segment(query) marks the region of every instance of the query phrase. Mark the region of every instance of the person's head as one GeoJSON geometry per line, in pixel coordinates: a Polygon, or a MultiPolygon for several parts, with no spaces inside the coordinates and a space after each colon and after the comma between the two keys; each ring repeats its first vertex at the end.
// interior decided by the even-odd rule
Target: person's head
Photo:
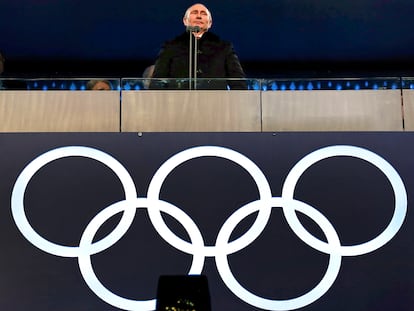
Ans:
{"type": "Polygon", "coordinates": [[[207,7],[202,4],[198,3],[196,3],[188,8],[185,13],[183,18],[183,22],[185,26],[196,26],[200,27],[201,31],[200,32],[201,34],[207,31],[211,28],[212,24],[212,16],[210,12],[207,8],[207,7]]]}
{"type": "Polygon", "coordinates": [[[88,80],[87,87],[86,85],[87,90],[110,90],[112,89],[111,84],[109,81],[105,80],[90,80],[89,82],[88,80]]]}
{"type": "Polygon", "coordinates": [[[152,78],[154,71],[155,65],[151,65],[147,67],[146,67],[142,75],[143,78],[152,78]]]}
{"type": "Polygon", "coordinates": [[[153,75],[155,67],[155,65],[154,64],[145,68],[144,73],[143,71],[142,77],[144,78],[143,83],[144,88],[147,89],[148,89],[151,82],[150,78],[151,79],[153,75]]]}

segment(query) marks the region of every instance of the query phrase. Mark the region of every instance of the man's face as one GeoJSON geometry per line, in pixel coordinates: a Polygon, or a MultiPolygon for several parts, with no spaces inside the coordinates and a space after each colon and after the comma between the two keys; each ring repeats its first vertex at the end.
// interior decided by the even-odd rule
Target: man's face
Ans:
{"type": "Polygon", "coordinates": [[[200,4],[195,4],[189,8],[187,12],[188,12],[187,16],[184,17],[183,21],[185,26],[199,26],[202,32],[204,32],[208,30],[211,26],[212,22],[207,9],[204,5],[200,4]]]}
{"type": "Polygon", "coordinates": [[[98,81],[94,86],[92,89],[93,90],[110,90],[110,86],[105,82],[102,81],[98,81]]]}

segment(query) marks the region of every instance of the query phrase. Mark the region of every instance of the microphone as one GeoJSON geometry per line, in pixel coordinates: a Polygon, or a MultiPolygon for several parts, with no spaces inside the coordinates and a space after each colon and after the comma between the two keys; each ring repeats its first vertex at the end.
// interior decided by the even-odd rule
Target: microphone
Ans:
{"type": "Polygon", "coordinates": [[[201,31],[201,28],[198,26],[186,26],[186,31],[189,32],[193,32],[197,33],[201,31]]]}
{"type": "Polygon", "coordinates": [[[194,35],[194,33],[198,33],[201,32],[201,28],[199,26],[195,26],[187,25],[186,30],[189,34],[189,55],[188,59],[189,63],[189,88],[191,91],[193,82],[194,84],[194,89],[198,88],[197,87],[196,81],[197,77],[197,50],[198,52],[197,44],[197,40],[192,38],[197,36],[194,35]],[[192,70],[194,70],[194,77],[192,74],[192,70]],[[194,42],[194,49],[193,46],[193,40],[194,42]],[[194,67],[193,64],[193,60],[194,62],[194,67]]]}

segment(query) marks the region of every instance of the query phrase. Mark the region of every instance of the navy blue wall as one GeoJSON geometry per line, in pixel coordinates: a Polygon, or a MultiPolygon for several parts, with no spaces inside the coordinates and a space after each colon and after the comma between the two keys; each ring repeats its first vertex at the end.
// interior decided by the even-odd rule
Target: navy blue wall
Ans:
{"type": "MultiPolygon", "coordinates": [[[[341,244],[350,250],[366,242],[365,248],[391,227],[396,229],[396,234],[385,237],[386,244],[372,251],[342,256],[339,270],[327,292],[302,308],[291,306],[291,310],[313,311],[350,310],[376,311],[381,310],[406,311],[413,309],[414,269],[414,215],[411,210],[414,185],[413,133],[144,133],[141,137],[136,134],[74,133],[42,133],[36,134],[0,134],[0,234],[0,275],[0,310],[59,310],[64,311],[119,310],[124,308],[112,307],[114,300],[105,301],[89,288],[79,270],[78,257],[64,257],[60,248],[57,255],[51,255],[49,246],[42,248],[25,238],[17,225],[23,223],[18,202],[24,201],[23,209],[30,224],[40,237],[56,244],[77,247],[86,229],[101,211],[108,211],[128,197],[129,204],[121,207],[134,208],[135,192],[131,198],[131,182],[141,203],[132,222],[120,239],[90,257],[95,273],[102,284],[114,294],[137,301],[154,298],[159,274],[187,274],[194,257],[177,248],[177,243],[167,243],[159,228],[159,221],[150,221],[150,210],[166,207],[158,199],[154,201],[154,185],[161,180],[159,199],[176,207],[162,216],[175,236],[200,246],[195,233],[198,229],[206,245],[213,247],[218,256],[217,240],[224,227],[229,229],[229,219],[242,215],[231,232],[230,240],[243,242],[237,250],[227,256],[233,275],[244,288],[261,297],[273,300],[294,299],[310,291],[322,280],[332,257],[297,235],[298,226],[290,223],[280,207],[273,207],[269,217],[261,217],[251,208],[252,215],[246,212],[247,207],[260,208],[260,216],[265,214],[267,204],[247,205],[267,197],[267,186],[273,199],[284,198],[286,212],[293,208],[306,231],[318,239],[329,242],[328,250],[336,255],[333,238],[337,233],[341,244]],[[82,146],[96,149],[88,156],[70,156],[61,149],[57,157],[55,147],[82,146]],[[256,221],[265,225],[249,243],[239,239],[250,230],[256,221]],[[326,152],[340,145],[354,148],[350,154],[326,152]],[[201,154],[198,147],[215,146],[214,152],[201,154]],[[56,160],[45,162],[46,152],[52,150],[56,160]],[[404,214],[402,226],[390,220],[404,214]],[[320,156],[321,148],[325,148],[325,157],[309,156],[316,150],[320,156]],[[332,225],[332,232],[326,223],[315,217],[318,213],[332,225]],[[295,202],[290,199],[288,188],[293,186],[295,202]],[[182,220],[176,211],[187,214],[187,223],[182,220]],[[113,162],[118,160],[127,172],[123,172],[113,162]],[[160,171],[167,172],[166,179],[160,178],[160,171]],[[299,162],[304,172],[297,175],[299,162]],[[292,183],[292,176],[297,176],[298,180],[292,183]],[[190,149],[194,157],[188,157],[190,149]],[[27,180],[27,188],[21,181],[27,180]]],[[[245,300],[247,295],[235,295],[226,286],[229,276],[221,276],[216,259],[210,253],[203,262],[202,271],[209,279],[213,310],[261,311],[245,300]]],[[[97,227],[95,242],[107,237],[120,222],[121,212],[97,227]]],[[[200,247],[192,253],[200,257],[200,247]]]]}
{"type": "MultiPolygon", "coordinates": [[[[240,58],[252,75],[265,72],[277,74],[282,72],[302,69],[321,70],[349,69],[349,64],[353,64],[353,70],[382,68],[411,70],[414,57],[414,32],[412,28],[412,14],[414,10],[414,2],[407,0],[364,0],[356,1],[308,0],[250,0],[226,1],[212,0],[205,3],[213,13],[213,30],[223,38],[233,41],[240,58]]],[[[22,0],[18,1],[2,1],[0,12],[0,46],[9,61],[9,71],[34,68],[38,71],[70,71],[61,64],[65,64],[73,71],[91,71],[110,72],[115,69],[140,74],[145,67],[153,62],[163,41],[173,37],[183,30],[181,19],[185,10],[193,1],[149,1],[145,2],[128,0],[119,1],[97,0],[86,1],[72,0],[51,1],[22,0]]]]}

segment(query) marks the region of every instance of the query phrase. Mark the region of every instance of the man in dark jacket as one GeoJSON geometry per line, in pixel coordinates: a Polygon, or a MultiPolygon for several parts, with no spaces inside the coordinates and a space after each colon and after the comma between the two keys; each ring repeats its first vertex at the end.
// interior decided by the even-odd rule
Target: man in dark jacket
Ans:
{"type": "Polygon", "coordinates": [[[208,31],[211,27],[212,23],[212,16],[208,9],[202,4],[193,4],[186,12],[183,18],[183,22],[187,29],[187,31],[172,40],[165,43],[155,63],[153,78],[160,79],[175,79],[175,81],[167,80],[160,80],[161,84],[153,81],[150,88],[178,88],[187,89],[192,88],[188,83],[189,78],[193,79],[197,79],[197,83],[193,84],[196,89],[246,89],[245,75],[241,65],[231,43],[222,40],[216,35],[208,31]],[[196,52],[191,51],[192,47],[196,52]]]}

